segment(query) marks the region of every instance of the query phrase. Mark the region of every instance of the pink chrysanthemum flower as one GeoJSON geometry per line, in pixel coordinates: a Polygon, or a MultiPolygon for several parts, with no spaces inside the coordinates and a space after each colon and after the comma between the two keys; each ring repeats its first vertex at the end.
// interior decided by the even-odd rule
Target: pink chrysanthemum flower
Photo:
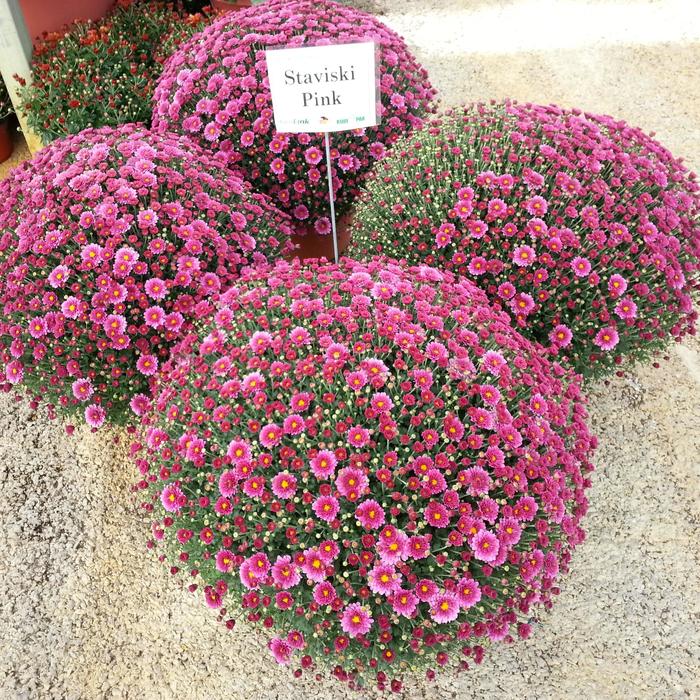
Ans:
{"type": "Polygon", "coordinates": [[[144,287],[147,295],[156,300],[162,300],[167,296],[168,292],[167,286],[163,280],[158,278],[152,278],[147,280],[144,287]]]}
{"type": "Polygon", "coordinates": [[[414,589],[416,595],[419,600],[423,602],[430,602],[438,593],[439,589],[436,583],[429,579],[422,579],[416,583],[414,589]]]}
{"type": "Polygon", "coordinates": [[[374,621],[368,609],[359,603],[353,603],[344,610],[341,619],[341,627],[346,634],[353,638],[367,634],[373,625],[374,621]]]}
{"type": "Polygon", "coordinates": [[[262,446],[268,449],[274,447],[280,443],[282,439],[283,433],[282,429],[278,425],[271,423],[265,426],[260,430],[259,439],[262,446]]]}
{"type": "Polygon", "coordinates": [[[514,517],[521,521],[530,521],[534,520],[538,509],[537,501],[531,496],[522,496],[517,502],[513,510],[514,517]]]}
{"type": "Polygon", "coordinates": [[[287,591],[280,591],[275,594],[275,603],[277,608],[281,610],[288,610],[292,608],[295,604],[295,600],[293,596],[287,591]]]}
{"type": "Polygon", "coordinates": [[[385,511],[377,501],[373,499],[367,499],[358,506],[355,511],[355,516],[363,528],[370,530],[379,528],[385,523],[385,511]]]}
{"type": "Polygon", "coordinates": [[[221,550],[217,552],[215,560],[217,570],[224,573],[231,573],[234,566],[234,556],[232,552],[228,550],[221,550]]]}
{"type": "Polygon", "coordinates": [[[407,546],[407,552],[410,556],[412,558],[416,560],[424,559],[430,555],[430,543],[427,537],[423,536],[413,536],[409,538],[407,546]]]}
{"type": "Polygon", "coordinates": [[[489,200],[487,210],[490,217],[495,218],[500,218],[507,213],[507,204],[503,199],[499,198],[494,198],[489,200]]]}
{"type": "Polygon", "coordinates": [[[469,494],[475,496],[487,494],[492,484],[492,479],[487,471],[480,467],[472,467],[464,471],[464,483],[467,485],[469,494]]]}
{"type": "Polygon", "coordinates": [[[268,647],[276,662],[281,665],[286,665],[290,663],[291,657],[293,650],[290,644],[285,640],[275,637],[268,643],[268,647]]]}
{"type": "Polygon", "coordinates": [[[269,348],[272,340],[271,334],[265,331],[256,331],[251,337],[249,343],[254,352],[261,354],[269,348]]]}
{"type": "Polygon", "coordinates": [[[367,445],[370,440],[370,432],[361,426],[357,425],[350,428],[347,432],[347,440],[350,445],[357,448],[361,448],[367,445]]]}
{"type": "Polygon", "coordinates": [[[519,542],[522,531],[522,527],[516,518],[509,517],[500,520],[498,529],[499,537],[502,543],[507,546],[511,546],[516,544],[519,542]]]}
{"type": "Polygon", "coordinates": [[[312,594],[315,602],[319,605],[330,605],[337,597],[336,591],[332,584],[326,581],[315,585],[312,594]]]}
{"type": "Polygon", "coordinates": [[[64,286],[70,274],[70,269],[64,265],[56,266],[49,275],[48,280],[51,287],[58,288],[64,286]]]}
{"type": "Polygon", "coordinates": [[[149,208],[142,211],[138,215],[137,220],[140,228],[149,228],[154,227],[157,225],[159,218],[157,214],[154,210],[149,208]]]}
{"type": "Polygon", "coordinates": [[[320,553],[314,548],[303,551],[304,561],[301,567],[304,573],[310,581],[317,582],[321,582],[325,580],[326,576],[326,566],[320,553]]]}
{"type": "Polygon", "coordinates": [[[144,320],[147,326],[156,329],[162,326],[165,320],[165,312],[161,307],[157,306],[148,307],[144,312],[144,320]]]}
{"type": "Polygon", "coordinates": [[[234,440],[230,442],[227,451],[227,455],[233,464],[247,463],[251,460],[252,454],[250,444],[244,440],[234,440]]]}
{"type": "Polygon", "coordinates": [[[389,602],[390,602],[394,611],[398,614],[408,618],[412,617],[416,610],[419,601],[417,596],[412,591],[399,588],[393,592],[389,598],[389,602]]]}
{"type": "Polygon", "coordinates": [[[237,490],[239,479],[235,471],[231,470],[226,470],[219,476],[218,485],[219,491],[221,495],[227,498],[233,496],[237,490]]]}
{"type": "Polygon", "coordinates": [[[300,650],[306,648],[306,641],[304,636],[302,632],[298,630],[291,630],[287,635],[286,641],[293,649],[300,650]]]}
{"type": "Polygon", "coordinates": [[[301,577],[298,568],[292,561],[291,556],[279,556],[271,568],[271,574],[274,584],[286,590],[299,584],[301,577]]]}
{"type": "Polygon", "coordinates": [[[532,295],[522,292],[516,294],[510,302],[509,306],[513,313],[517,315],[527,316],[535,309],[535,302],[532,295]]]}
{"type": "Polygon", "coordinates": [[[214,512],[219,516],[225,516],[230,515],[233,509],[232,502],[228,498],[221,496],[215,501],[214,506],[214,512]]]}
{"type": "Polygon", "coordinates": [[[409,554],[408,550],[409,538],[405,533],[398,531],[393,539],[389,539],[381,538],[377,545],[377,552],[382,561],[387,564],[395,564],[407,558],[409,554]]]}
{"type": "Polygon", "coordinates": [[[359,469],[351,467],[347,467],[340,470],[337,475],[335,482],[336,487],[341,494],[351,500],[357,500],[358,497],[361,496],[369,484],[367,477],[363,471],[359,469]]]}
{"type": "Polygon", "coordinates": [[[311,337],[307,329],[302,327],[296,327],[290,331],[289,338],[293,345],[299,347],[307,345],[311,342],[311,337]]]}
{"type": "Polygon", "coordinates": [[[152,376],[157,372],[159,364],[157,359],[154,355],[148,354],[140,356],[136,364],[136,366],[139,372],[146,376],[152,376]]]}
{"type": "Polygon", "coordinates": [[[104,424],[106,417],[106,410],[101,406],[96,404],[92,404],[85,408],[85,419],[88,425],[93,428],[99,428],[104,424]]]}
{"type": "Polygon", "coordinates": [[[465,609],[472,607],[478,603],[481,599],[481,589],[477,581],[471,578],[464,577],[460,579],[457,585],[456,590],[458,601],[461,607],[465,609]]]}
{"type": "Polygon", "coordinates": [[[490,373],[494,375],[499,375],[506,364],[505,359],[502,354],[496,351],[487,351],[483,356],[481,362],[485,369],[490,373]]]}
{"type": "Polygon", "coordinates": [[[208,607],[212,609],[217,609],[221,607],[223,598],[222,593],[215,588],[210,586],[206,586],[204,593],[205,597],[205,601],[208,607]]]}
{"type": "Polygon", "coordinates": [[[577,256],[571,262],[571,268],[577,277],[585,277],[590,274],[591,270],[591,264],[588,259],[583,257],[577,256]]]}
{"type": "Polygon", "coordinates": [[[32,338],[37,339],[42,337],[46,334],[47,330],[46,324],[45,320],[39,317],[35,317],[29,322],[28,327],[29,333],[32,338]]]}
{"type": "Polygon", "coordinates": [[[250,477],[243,482],[242,489],[245,494],[253,498],[257,498],[263,495],[265,483],[265,478],[255,475],[250,477]]]}
{"type": "Polygon", "coordinates": [[[324,540],[319,544],[318,549],[319,554],[325,563],[330,565],[340,553],[340,548],[337,543],[331,540],[324,540]]]}
{"type": "Polygon", "coordinates": [[[504,282],[498,286],[497,292],[499,297],[503,299],[509,300],[515,295],[516,291],[515,287],[509,282],[504,282]]]}
{"type": "Polygon", "coordinates": [[[161,497],[161,502],[166,511],[171,512],[178,512],[183,507],[186,502],[186,497],[182,490],[175,484],[169,484],[162,490],[161,497]]]}
{"type": "Polygon", "coordinates": [[[401,575],[397,573],[393,565],[385,564],[378,564],[368,572],[368,583],[370,590],[377,594],[388,595],[400,587],[401,583],[401,575]]]}
{"type": "Polygon", "coordinates": [[[614,274],[610,276],[608,283],[608,289],[613,297],[618,297],[625,293],[626,289],[627,291],[628,284],[625,278],[621,275],[617,274],[614,274]]]}
{"type": "Polygon", "coordinates": [[[293,435],[298,435],[304,432],[305,424],[304,420],[299,414],[293,414],[286,417],[283,422],[283,430],[286,434],[293,435]]]}
{"type": "Polygon", "coordinates": [[[327,217],[319,217],[314,224],[314,230],[320,235],[324,236],[330,234],[332,230],[332,225],[330,219],[327,217]]]}
{"type": "Polygon", "coordinates": [[[637,315],[637,304],[629,297],[625,297],[615,306],[614,311],[616,315],[625,320],[628,319],[634,319],[637,315]]]}
{"type": "Polygon", "coordinates": [[[379,414],[390,413],[393,407],[393,403],[389,395],[383,392],[379,392],[374,395],[370,401],[370,406],[379,414]]]}
{"type": "Polygon", "coordinates": [[[140,417],[145,415],[151,410],[151,401],[150,397],[144,394],[135,394],[130,401],[129,405],[132,411],[135,415],[140,417]]]}
{"type": "Polygon", "coordinates": [[[430,611],[431,618],[438,623],[446,623],[454,621],[458,617],[460,609],[460,605],[456,595],[449,593],[439,594],[432,599],[430,611]]]}
{"type": "Polygon", "coordinates": [[[573,335],[570,329],[566,326],[562,324],[558,324],[551,332],[549,338],[553,345],[560,348],[564,348],[570,345],[573,335]]]}
{"type": "Polygon", "coordinates": [[[320,149],[316,147],[311,147],[305,150],[304,155],[306,162],[312,165],[317,165],[323,159],[323,155],[320,149]]]}
{"type": "Polygon", "coordinates": [[[290,402],[291,410],[301,413],[308,411],[314,396],[308,392],[301,392],[293,395],[290,402]]]}
{"type": "Polygon", "coordinates": [[[525,245],[517,246],[513,253],[513,262],[520,267],[528,267],[535,261],[537,256],[535,251],[531,246],[525,245]]]}
{"type": "Polygon", "coordinates": [[[94,390],[89,379],[78,379],[72,383],[72,392],[74,397],[80,401],[86,401],[94,394],[94,390]]]}
{"type": "Polygon", "coordinates": [[[351,372],[346,375],[346,380],[349,387],[355,391],[360,391],[367,383],[368,379],[366,373],[362,370],[360,370],[351,372]]]}
{"type": "Polygon", "coordinates": [[[492,562],[497,558],[499,550],[499,540],[494,534],[485,529],[478,532],[471,540],[470,545],[474,552],[474,556],[478,559],[485,562],[492,562]]]}
{"type": "Polygon", "coordinates": [[[78,318],[81,312],[81,302],[76,296],[69,296],[61,303],[61,311],[66,318],[73,319],[78,318]]]}
{"type": "Polygon", "coordinates": [[[329,495],[325,496],[322,495],[313,502],[312,508],[317,517],[327,522],[332,522],[336,517],[340,508],[338,500],[332,496],[329,495]]]}
{"type": "MultiPolygon", "coordinates": [[[[335,469],[337,465],[337,460],[334,454],[327,450],[322,450],[311,460],[310,464],[312,472],[316,478],[325,480],[331,478],[335,472],[335,469]]],[[[340,492],[347,496],[347,493],[340,492]]],[[[349,482],[345,483],[350,486],[349,482]]]]}
{"type": "Polygon", "coordinates": [[[594,339],[594,343],[604,351],[610,351],[619,343],[619,334],[615,327],[611,326],[607,326],[599,330],[594,339]]]}
{"type": "Polygon", "coordinates": [[[437,528],[445,528],[449,526],[451,516],[449,510],[442,504],[436,501],[431,501],[425,510],[425,520],[430,525],[437,528]]]}
{"type": "Polygon", "coordinates": [[[286,471],[276,474],[273,478],[271,484],[272,491],[276,497],[285,500],[293,498],[296,492],[297,484],[297,480],[295,476],[286,471]]]}
{"type": "Polygon", "coordinates": [[[471,275],[479,276],[486,274],[488,262],[483,256],[474,256],[470,261],[467,269],[471,275]]]}

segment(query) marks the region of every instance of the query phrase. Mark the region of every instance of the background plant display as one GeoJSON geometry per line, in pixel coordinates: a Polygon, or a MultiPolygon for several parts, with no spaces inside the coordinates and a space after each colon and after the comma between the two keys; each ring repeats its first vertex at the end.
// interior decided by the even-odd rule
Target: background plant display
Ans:
{"type": "Polygon", "coordinates": [[[202,579],[206,603],[229,621],[241,613],[271,629],[270,650],[279,663],[319,669],[331,667],[336,677],[355,683],[374,673],[380,688],[400,689],[398,677],[407,667],[432,669],[468,657],[480,663],[485,640],[500,641],[531,632],[525,617],[538,602],[549,606],[559,573],[567,570],[572,548],[585,537],[579,523],[587,508],[585,493],[595,439],[588,433],[578,379],[542,357],[539,349],[510,327],[507,314],[488,307],[484,293],[470,282],[425,266],[408,268],[376,261],[364,265],[345,258],[337,265],[278,263],[272,271],[247,270],[223,298],[213,322],[183,342],[170,360],[154,403],[156,413],[145,420],[144,444],[133,445],[146,510],[152,514],[154,540],[162,543],[175,574],[180,568],[202,579]]]}
{"type": "Polygon", "coordinates": [[[654,354],[670,340],[694,331],[696,317],[690,294],[697,289],[700,249],[700,189],[695,176],[651,137],[613,118],[548,107],[508,103],[494,106],[477,105],[446,115],[400,142],[367,183],[367,192],[357,209],[350,254],[361,257],[383,252],[413,263],[421,261],[464,274],[487,291],[491,301],[508,311],[524,334],[569,357],[580,372],[593,376],[616,369],[625,359],[634,360],[654,354]]]}
{"type": "Polygon", "coordinates": [[[44,35],[35,47],[32,65],[32,84],[24,89],[22,96],[22,109],[26,112],[29,125],[47,143],[56,138],[92,127],[113,126],[130,122],[150,123],[152,95],[155,81],[161,71],[163,62],[182,41],[203,27],[209,20],[203,15],[188,15],[163,2],[149,2],[134,0],[120,0],[108,16],[96,22],[78,21],[61,31],[44,35]]]}
{"type": "Polygon", "coordinates": [[[292,214],[302,232],[311,224],[319,234],[330,234],[327,176],[321,134],[278,134],[275,130],[264,52],[265,47],[302,46],[373,39],[381,47],[379,70],[383,116],[379,128],[334,133],[332,155],[338,216],[347,211],[372,163],[402,134],[417,126],[435,94],[424,71],[412,56],[401,38],[371,15],[332,2],[269,0],[265,4],[222,17],[200,34],[188,41],[168,60],[155,91],[153,126],[185,133],[234,164],[256,188],[271,195],[278,206],[292,214]]]}
{"type": "Polygon", "coordinates": [[[83,413],[89,425],[99,428],[109,412],[110,419],[121,420],[146,408],[149,380],[167,356],[171,345],[191,328],[194,321],[211,312],[216,294],[236,279],[242,266],[275,258],[289,247],[289,218],[273,207],[265,196],[252,193],[244,182],[188,141],[166,134],[154,134],[134,124],[112,129],[88,130],[55,142],[41,150],[33,160],[18,167],[0,185],[0,348],[6,386],[21,385],[34,397],[53,402],[62,413],[83,413]]]}

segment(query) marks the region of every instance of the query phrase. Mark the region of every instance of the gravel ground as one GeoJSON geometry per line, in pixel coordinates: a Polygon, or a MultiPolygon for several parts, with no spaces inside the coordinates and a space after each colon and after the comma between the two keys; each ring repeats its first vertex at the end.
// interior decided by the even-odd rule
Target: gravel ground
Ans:
{"type": "MultiPolygon", "coordinates": [[[[341,684],[297,681],[272,661],[257,630],[240,624],[231,634],[143,548],[147,532],[130,502],[129,486],[134,476],[125,452],[126,436],[80,429],[69,438],[60,427],[4,394],[0,400],[0,698],[129,698],[269,700],[315,697],[338,699],[351,696],[341,684]]],[[[601,440],[586,526],[590,537],[575,553],[572,571],[552,612],[543,616],[530,640],[490,651],[482,665],[456,678],[442,677],[435,686],[419,679],[407,681],[405,698],[700,698],[700,548],[696,534],[700,516],[700,342],[693,339],[673,347],[659,369],[642,367],[626,378],[590,386],[592,423],[601,440]]],[[[405,35],[431,73],[447,104],[508,96],[536,102],[556,102],[614,114],[657,133],[662,142],[700,168],[700,13],[689,0],[607,2],[575,0],[458,0],[427,3],[414,0],[375,0],[386,22],[405,35]],[[550,35],[554,46],[575,46],[542,50],[550,35]]]]}

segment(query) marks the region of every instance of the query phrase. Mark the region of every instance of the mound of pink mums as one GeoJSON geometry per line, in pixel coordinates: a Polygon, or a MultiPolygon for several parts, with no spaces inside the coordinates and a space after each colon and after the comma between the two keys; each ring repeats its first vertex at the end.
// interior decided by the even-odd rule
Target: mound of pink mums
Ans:
{"type": "Polygon", "coordinates": [[[242,266],[272,260],[288,249],[289,219],[261,195],[252,193],[246,184],[212,157],[178,136],[152,133],[134,124],[112,129],[89,130],[52,143],[10,174],[0,185],[0,352],[6,386],[21,385],[37,401],[40,397],[61,413],[83,415],[89,426],[100,427],[107,417],[116,422],[147,409],[149,384],[176,341],[192,329],[194,323],[212,311],[215,297],[236,279],[242,266]]]}
{"type": "Polygon", "coordinates": [[[671,340],[695,331],[697,316],[691,297],[700,279],[700,187],[695,176],[650,136],[610,117],[528,104],[476,105],[444,115],[397,144],[390,157],[379,164],[357,209],[350,254],[362,258],[382,253],[413,263],[423,262],[464,275],[486,291],[492,303],[507,311],[522,333],[572,361],[577,370],[587,375],[601,375],[657,352],[671,340]]]}
{"type": "Polygon", "coordinates": [[[369,169],[400,136],[419,124],[435,94],[425,73],[408,50],[403,40],[374,17],[351,7],[324,0],[270,0],[264,4],[223,16],[182,46],[168,61],[155,91],[153,126],[186,134],[233,165],[260,191],[270,194],[276,205],[292,215],[300,232],[311,226],[321,235],[330,233],[327,175],[322,134],[280,134],[275,130],[264,50],[270,47],[293,47],[372,40],[378,45],[382,121],[379,127],[334,133],[332,140],[333,178],[338,216],[347,211],[369,169]]]}
{"type": "Polygon", "coordinates": [[[330,667],[336,676],[357,686],[373,677],[379,688],[401,689],[399,677],[407,667],[422,667],[431,678],[436,667],[481,662],[484,642],[526,637],[537,605],[549,606],[574,547],[585,537],[579,523],[587,508],[585,493],[595,441],[588,432],[578,380],[510,326],[507,314],[488,305],[484,293],[467,280],[424,266],[408,267],[377,261],[364,264],[345,259],[339,264],[292,265],[280,262],[270,271],[248,269],[221,298],[222,306],[200,333],[183,341],[166,366],[152,416],[144,418],[144,442],[134,444],[144,508],[153,516],[153,542],[165,546],[177,571],[197,577],[204,600],[232,627],[237,616],[260,622],[271,631],[270,651],[279,663],[293,665],[298,673],[330,667]]]}

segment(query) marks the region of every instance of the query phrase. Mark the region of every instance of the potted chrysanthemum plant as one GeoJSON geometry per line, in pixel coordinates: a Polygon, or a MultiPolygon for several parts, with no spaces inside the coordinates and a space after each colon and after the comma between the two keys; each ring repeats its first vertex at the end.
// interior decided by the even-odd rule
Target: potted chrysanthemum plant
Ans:
{"type": "Polygon", "coordinates": [[[373,16],[358,9],[323,0],[269,0],[258,7],[223,16],[181,46],[168,61],[155,89],[153,127],[185,134],[206,149],[222,157],[259,191],[268,194],[276,205],[293,217],[297,241],[303,246],[302,256],[329,254],[332,250],[328,174],[322,133],[279,133],[275,128],[264,48],[272,47],[312,46],[329,42],[346,43],[371,38],[379,48],[377,74],[380,87],[382,122],[376,127],[334,133],[330,153],[335,209],[341,229],[364,180],[374,162],[382,158],[390,144],[420,124],[430,109],[435,92],[426,73],[400,36],[373,16]]]}
{"type": "Polygon", "coordinates": [[[128,423],[147,406],[150,383],[176,341],[214,309],[218,292],[231,286],[244,266],[272,261],[288,249],[289,219],[262,195],[253,192],[246,183],[186,139],[153,132],[134,124],[88,131],[54,141],[0,182],[0,355],[4,389],[16,388],[28,393],[33,405],[46,401],[51,412],[83,417],[95,429],[107,420],[128,423]]]}
{"type": "Polygon", "coordinates": [[[611,117],[548,106],[510,103],[472,106],[444,114],[397,144],[366,181],[366,192],[356,207],[350,254],[360,259],[382,253],[412,264],[422,262],[463,275],[481,287],[494,304],[508,312],[521,333],[569,361],[583,375],[600,376],[619,371],[662,350],[669,342],[695,332],[698,315],[693,303],[700,284],[700,185],[695,174],[649,134],[611,117]]]}
{"type": "Polygon", "coordinates": [[[401,690],[401,676],[420,669],[431,679],[439,667],[480,663],[486,644],[528,636],[539,605],[549,607],[576,545],[582,541],[593,437],[589,434],[578,378],[548,358],[510,325],[507,314],[489,306],[483,292],[470,282],[426,266],[408,268],[378,260],[363,264],[344,258],[338,264],[278,264],[270,270],[247,269],[222,298],[218,312],[176,348],[162,376],[141,439],[132,449],[142,479],[134,489],[153,522],[151,546],[159,546],[173,573],[181,572],[230,629],[238,617],[261,623],[270,633],[269,650],[279,664],[292,664],[295,674],[329,672],[355,687],[374,680],[380,689],[401,690]]]}

